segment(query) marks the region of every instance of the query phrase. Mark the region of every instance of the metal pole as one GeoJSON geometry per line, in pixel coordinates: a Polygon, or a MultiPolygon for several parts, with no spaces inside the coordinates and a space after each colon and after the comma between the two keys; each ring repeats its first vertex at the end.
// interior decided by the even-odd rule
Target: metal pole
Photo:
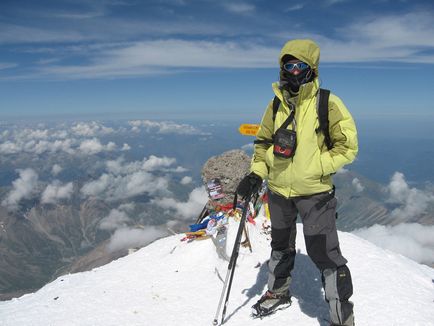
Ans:
{"type": "Polygon", "coordinates": [[[228,266],[228,268],[224,284],[220,298],[218,306],[215,317],[213,321],[213,326],[218,325],[218,318],[220,311],[224,295],[226,293],[226,289],[228,288],[225,301],[222,315],[221,324],[223,324],[225,316],[231,288],[236,262],[238,257],[241,240],[243,229],[247,216],[247,212],[249,208],[249,204],[251,197],[251,193],[246,197],[244,206],[243,211],[238,230],[233,249],[232,254],[228,266]],[[229,281],[229,287],[228,284],[228,279],[229,281]]]}
{"type": "Polygon", "coordinates": [[[213,325],[216,326],[218,325],[218,318],[223,300],[224,296],[224,294],[226,291],[227,286],[229,277],[230,275],[231,274],[229,269],[228,269],[224,283],[218,306],[215,317],[213,321],[213,325]]]}

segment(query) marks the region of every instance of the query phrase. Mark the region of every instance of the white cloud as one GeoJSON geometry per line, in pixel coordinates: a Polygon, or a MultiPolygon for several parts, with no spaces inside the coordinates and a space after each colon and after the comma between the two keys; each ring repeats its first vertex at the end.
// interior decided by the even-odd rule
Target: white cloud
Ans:
{"type": "Polygon", "coordinates": [[[288,6],[285,10],[284,8],[284,12],[296,11],[300,10],[304,8],[304,4],[299,3],[294,5],[288,6]]]}
{"type": "Polygon", "coordinates": [[[107,174],[102,174],[98,180],[91,181],[84,184],[80,191],[85,195],[92,196],[98,196],[103,194],[109,187],[114,187],[112,186],[115,182],[115,178],[113,175],[107,174]]]}
{"type": "Polygon", "coordinates": [[[101,142],[96,138],[92,138],[94,139],[89,139],[82,141],[79,147],[79,149],[82,153],[92,155],[92,154],[96,154],[105,151],[112,151],[116,149],[116,145],[112,142],[110,142],[106,145],[101,144],[101,142]]]}
{"type": "Polygon", "coordinates": [[[253,151],[254,147],[254,144],[252,143],[248,143],[250,144],[246,144],[241,147],[241,149],[247,152],[249,152],[253,151]]]}
{"type": "Polygon", "coordinates": [[[116,145],[115,143],[110,141],[105,147],[106,150],[109,151],[114,151],[116,149],[116,145]]]}
{"type": "Polygon", "coordinates": [[[0,153],[3,154],[14,154],[18,153],[22,151],[22,148],[15,143],[10,141],[6,141],[6,142],[0,144],[0,153]]]}
{"type": "Polygon", "coordinates": [[[176,159],[175,158],[161,157],[157,157],[153,155],[151,155],[147,160],[145,159],[142,165],[142,169],[146,171],[154,171],[158,170],[162,168],[168,167],[176,163],[176,159]]]}
{"type": "Polygon", "coordinates": [[[5,154],[15,154],[23,152],[31,153],[40,154],[47,152],[53,153],[61,151],[71,154],[75,153],[74,149],[72,148],[73,144],[73,140],[68,139],[62,140],[49,141],[45,140],[41,140],[37,141],[33,140],[24,141],[23,139],[19,139],[15,142],[7,141],[1,144],[0,145],[0,153],[5,154]]]}
{"type": "Polygon", "coordinates": [[[158,193],[167,194],[168,192],[168,187],[169,183],[167,178],[161,177],[156,177],[145,171],[139,171],[126,175],[117,175],[104,173],[99,179],[86,183],[81,189],[81,194],[89,196],[95,196],[109,200],[115,200],[124,199],[143,194],[154,195],[158,193]]]}
{"type": "Polygon", "coordinates": [[[420,11],[397,15],[387,15],[364,17],[349,25],[343,27],[338,30],[341,40],[330,39],[321,35],[311,35],[314,39],[318,40],[321,47],[321,52],[322,62],[356,62],[379,61],[411,62],[418,63],[434,63],[434,55],[425,54],[427,49],[434,50],[434,26],[432,22],[434,19],[434,13],[420,11]],[[381,29],[382,33],[378,33],[381,29]]]}
{"type": "Polygon", "coordinates": [[[176,159],[167,157],[158,157],[154,155],[150,155],[149,158],[144,157],[143,161],[136,161],[128,163],[125,163],[125,160],[122,156],[115,160],[106,161],[107,171],[116,175],[121,175],[130,174],[134,172],[143,171],[150,172],[157,171],[181,173],[187,171],[186,169],[180,166],[175,168],[171,168],[172,165],[176,163],[176,159]]]}
{"type": "Polygon", "coordinates": [[[398,218],[406,219],[417,216],[425,212],[429,203],[434,202],[434,195],[427,192],[427,193],[415,188],[410,188],[406,182],[403,174],[399,172],[395,172],[389,184],[386,188],[386,192],[389,194],[388,202],[401,205],[392,211],[391,215],[398,218]]]}
{"type": "Polygon", "coordinates": [[[186,185],[186,184],[190,184],[192,181],[193,180],[192,177],[188,176],[186,176],[181,179],[181,184],[186,185]]]}
{"type": "Polygon", "coordinates": [[[169,121],[161,121],[161,122],[146,120],[134,120],[128,122],[131,127],[132,125],[132,131],[138,132],[143,128],[147,132],[159,134],[173,134],[196,135],[207,135],[207,133],[204,133],[198,129],[190,125],[186,124],[180,124],[169,121]]]}
{"type": "Polygon", "coordinates": [[[352,181],[352,184],[356,191],[357,192],[361,192],[365,189],[364,186],[363,186],[358,178],[354,178],[352,181]]]}
{"type": "Polygon", "coordinates": [[[121,149],[121,151],[128,151],[132,148],[126,143],[124,143],[121,149]]]}
{"type": "Polygon", "coordinates": [[[223,3],[223,7],[228,11],[233,13],[242,14],[251,13],[255,11],[256,7],[253,5],[249,3],[245,2],[230,2],[226,3],[223,3]]]}
{"type": "MultiPolygon", "coordinates": [[[[273,32],[273,37],[282,38],[282,44],[264,44],[260,42],[215,40],[193,40],[169,38],[114,44],[93,51],[87,65],[48,65],[40,68],[38,75],[46,77],[68,79],[103,78],[133,76],[147,76],[176,72],[176,68],[203,68],[275,68],[278,54],[281,46],[288,38],[288,32],[277,33],[273,32]],[[172,60],[174,52],[178,60],[172,60]]],[[[317,41],[321,48],[323,62],[343,63],[348,62],[370,62],[385,61],[434,63],[434,57],[431,53],[434,47],[434,15],[428,11],[416,11],[397,15],[375,15],[365,16],[337,29],[335,34],[340,36],[333,39],[320,33],[311,33],[296,27],[292,32],[293,38],[311,38],[317,41]]],[[[226,7],[238,12],[246,13],[253,12],[254,6],[244,3],[229,3],[226,7]]],[[[267,37],[270,32],[266,30],[262,36],[267,37]]]]}
{"type": "Polygon", "coordinates": [[[60,11],[59,12],[55,11],[47,11],[44,16],[52,18],[66,19],[71,20],[85,20],[104,16],[106,13],[104,9],[100,8],[95,8],[94,6],[93,10],[86,11],[82,12],[60,11]]]}
{"type": "Polygon", "coordinates": [[[47,129],[43,130],[37,129],[36,130],[30,129],[26,129],[22,132],[25,133],[25,137],[28,139],[47,139],[49,136],[49,130],[47,129]]]}
{"type": "Polygon", "coordinates": [[[54,164],[52,167],[52,168],[51,172],[53,176],[57,176],[63,169],[59,164],[54,164]]]}
{"type": "Polygon", "coordinates": [[[143,41],[121,45],[116,48],[102,52],[92,60],[89,64],[73,66],[49,65],[40,67],[39,74],[47,77],[69,79],[101,78],[131,76],[147,76],[164,74],[176,72],[174,68],[245,68],[274,67],[279,49],[250,42],[216,41],[172,39],[143,41]],[[174,52],[178,60],[172,60],[174,52]]]}
{"type": "Polygon", "coordinates": [[[65,130],[53,130],[51,136],[52,138],[63,139],[67,138],[69,135],[67,131],[65,130]]]}
{"type": "Polygon", "coordinates": [[[188,171],[189,170],[181,166],[178,166],[175,168],[164,169],[163,171],[168,172],[179,173],[183,173],[188,171]]]}
{"type": "Polygon", "coordinates": [[[10,134],[10,130],[3,130],[0,136],[0,139],[6,139],[9,135],[10,134]]]}
{"type": "Polygon", "coordinates": [[[394,226],[375,225],[369,228],[364,228],[351,232],[381,247],[401,254],[420,263],[432,264],[434,261],[434,226],[425,226],[414,223],[405,223],[394,226]]]}
{"type": "Polygon", "coordinates": [[[122,204],[117,208],[121,211],[128,212],[132,212],[135,208],[135,203],[126,203],[122,204]]]}
{"type": "Polygon", "coordinates": [[[113,128],[106,127],[103,125],[94,121],[86,123],[87,122],[80,122],[75,125],[71,127],[72,132],[79,136],[92,137],[94,136],[101,135],[109,134],[114,132],[113,128]]]}
{"type": "Polygon", "coordinates": [[[46,187],[42,194],[41,198],[41,202],[45,204],[50,203],[55,203],[63,199],[70,199],[72,195],[73,191],[73,184],[74,183],[70,182],[65,185],[61,185],[63,184],[59,181],[57,179],[50,184],[46,187]]]}
{"type": "Polygon", "coordinates": [[[110,160],[106,162],[107,171],[115,175],[124,175],[129,174],[140,171],[142,169],[143,161],[137,161],[126,163],[124,157],[119,157],[118,159],[114,160],[110,160]]]}
{"type": "Polygon", "coordinates": [[[59,42],[80,41],[86,39],[85,35],[81,35],[81,34],[74,31],[68,31],[64,29],[58,30],[52,28],[50,29],[46,29],[33,27],[29,27],[11,24],[0,24],[0,43],[19,43],[23,42],[27,43],[42,42],[59,42]]]}
{"type": "MultiPolygon", "coordinates": [[[[277,56],[284,41],[288,40],[288,33],[282,29],[281,33],[276,32],[279,21],[263,24],[256,29],[246,33],[245,29],[238,24],[234,24],[179,20],[162,21],[157,18],[141,21],[116,19],[111,25],[108,20],[90,25],[75,26],[75,32],[63,29],[57,31],[6,24],[0,24],[0,42],[60,42],[97,40],[96,44],[78,44],[29,49],[27,51],[33,53],[41,52],[55,54],[59,57],[70,55],[83,57],[82,64],[73,65],[46,64],[14,78],[52,78],[68,79],[109,78],[139,76],[149,76],[182,72],[190,68],[275,68],[277,56]],[[233,35],[241,35],[240,41],[231,41],[233,35]],[[277,38],[283,41],[279,44],[274,43],[277,38]],[[267,44],[262,40],[272,40],[267,44]],[[173,61],[173,54],[178,59],[173,61]]],[[[349,23],[335,28],[334,33],[307,32],[302,24],[295,24],[291,30],[291,38],[311,38],[318,41],[321,47],[323,62],[369,62],[386,61],[434,63],[434,56],[432,52],[434,45],[434,16],[432,11],[419,9],[405,13],[393,14],[376,13],[367,15],[360,15],[349,23]],[[337,35],[333,39],[327,35],[337,35]]],[[[227,2],[220,5],[229,12],[240,14],[250,14],[253,19],[262,19],[252,3],[245,1],[227,2]]],[[[285,12],[303,9],[304,3],[284,6],[281,11],[285,12]]],[[[347,0],[326,0],[325,5],[335,5],[347,0]]],[[[2,65],[9,68],[9,62],[2,65]]]]}
{"type": "Polygon", "coordinates": [[[125,227],[127,222],[129,221],[127,214],[123,211],[116,209],[112,209],[109,214],[109,215],[103,218],[100,222],[99,228],[105,230],[115,230],[120,228],[121,227],[125,227]]]}
{"type": "Polygon", "coordinates": [[[345,168],[343,168],[339,169],[336,173],[337,174],[345,174],[349,172],[349,170],[345,168]]]}
{"type": "Polygon", "coordinates": [[[250,43],[232,42],[191,41],[176,39],[169,39],[167,40],[161,40],[138,42],[127,47],[115,50],[110,55],[107,61],[108,64],[116,63],[125,68],[152,66],[175,67],[255,67],[259,65],[272,65],[269,61],[272,58],[275,63],[275,52],[268,47],[250,43]],[[173,53],[177,53],[177,60],[172,60],[173,53]]]}
{"type": "Polygon", "coordinates": [[[331,6],[341,3],[346,2],[349,0],[326,0],[325,3],[327,6],[331,6]]]}
{"type": "Polygon", "coordinates": [[[34,140],[45,140],[49,138],[50,138],[51,134],[52,131],[48,129],[38,129],[45,127],[42,125],[38,125],[40,126],[34,126],[37,128],[22,128],[18,127],[13,131],[15,140],[27,141],[34,140]]]}
{"type": "Polygon", "coordinates": [[[153,204],[154,203],[163,208],[168,209],[172,209],[176,211],[176,216],[185,219],[190,219],[197,216],[201,211],[208,200],[208,196],[206,191],[203,186],[193,190],[190,194],[187,202],[180,202],[173,198],[161,198],[153,200],[153,204]]]}
{"type": "Polygon", "coordinates": [[[108,251],[113,252],[119,250],[140,247],[142,247],[166,235],[166,232],[163,231],[151,226],[148,226],[144,229],[122,228],[117,230],[112,236],[108,245],[108,251]]]}
{"type": "Polygon", "coordinates": [[[17,67],[19,65],[16,63],[10,63],[0,62],[0,70],[8,69],[17,67]]]}
{"type": "MultiPolygon", "coordinates": [[[[23,49],[28,53],[57,53],[54,46],[61,47],[55,42],[64,43],[73,42],[73,45],[67,45],[59,52],[64,53],[71,52],[75,54],[86,52],[101,48],[105,49],[115,47],[119,43],[126,43],[125,40],[136,39],[140,36],[144,35],[156,37],[162,36],[167,37],[174,34],[181,35],[220,35],[227,31],[233,31],[227,24],[213,24],[211,21],[201,22],[197,20],[193,22],[184,19],[176,20],[171,20],[145,19],[135,20],[130,18],[126,19],[104,17],[104,20],[93,19],[91,25],[87,24],[74,24],[74,32],[56,24],[57,31],[52,25],[48,28],[42,28],[22,26],[13,24],[0,24],[0,43],[29,43],[31,44],[42,43],[54,44],[49,46],[42,46],[23,49]],[[79,44],[84,41],[94,41],[79,44]]],[[[66,13],[66,19],[80,19],[88,17],[96,17],[93,10],[89,12],[74,14],[66,13]]],[[[50,18],[60,18],[59,13],[48,13],[44,11],[38,14],[44,16],[49,15],[50,18]]],[[[32,10],[32,15],[35,16],[35,10],[32,10]]]]}
{"type": "Polygon", "coordinates": [[[18,207],[18,203],[23,199],[28,198],[33,194],[38,182],[38,175],[32,168],[28,168],[23,170],[18,170],[19,174],[19,178],[12,182],[12,190],[8,194],[6,198],[2,201],[2,205],[6,206],[11,209],[15,209],[18,207]]]}
{"type": "Polygon", "coordinates": [[[185,172],[185,169],[181,167],[174,168],[170,168],[176,161],[176,159],[167,157],[159,157],[152,155],[148,158],[144,158],[143,161],[137,161],[126,163],[124,158],[120,157],[115,160],[111,160],[106,162],[107,173],[102,174],[98,179],[86,183],[80,190],[83,195],[88,196],[96,196],[110,200],[114,200],[123,199],[143,194],[151,196],[158,194],[168,195],[169,176],[156,176],[152,174],[154,171],[163,172],[185,172]]]}
{"type": "MultiPolygon", "coordinates": [[[[114,151],[118,149],[114,142],[110,141],[106,144],[102,144],[100,140],[95,137],[88,139],[81,138],[96,135],[106,135],[116,132],[113,128],[109,128],[97,122],[83,123],[79,122],[70,128],[63,124],[57,125],[49,129],[33,128],[21,128],[17,127],[3,136],[5,136],[4,142],[0,143],[0,154],[17,154],[23,152],[37,154],[65,152],[72,155],[77,153],[86,154],[96,154],[101,152],[114,151]],[[68,138],[69,131],[79,137],[77,138],[68,138]]],[[[124,144],[122,148],[124,151],[130,149],[128,144],[124,144]]]]}
{"type": "Polygon", "coordinates": [[[363,38],[377,45],[382,45],[387,48],[396,47],[411,47],[413,46],[425,48],[429,46],[434,46],[434,34],[433,36],[434,26],[432,23],[434,16],[433,12],[425,11],[420,11],[416,12],[408,12],[404,14],[394,15],[384,15],[373,17],[369,17],[362,19],[351,26],[347,31],[347,36],[353,36],[359,38],[363,38]],[[378,33],[379,29],[383,33],[378,33]]]}
{"type": "MultiPolygon", "coordinates": [[[[123,164],[125,160],[123,157],[119,157],[118,159],[114,160],[110,160],[106,162],[107,171],[113,174],[120,174],[127,173],[123,164]]],[[[139,168],[135,168],[134,171],[137,171],[138,169],[139,168]]]]}
{"type": "Polygon", "coordinates": [[[29,142],[25,144],[25,150],[28,152],[33,152],[37,154],[41,154],[45,152],[50,152],[55,153],[53,152],[63,151],[72,154],[75,152],[71,147],[73,145],[71,140],[67,139],[65,140],[56,140],[53,142],[42,140],[36,143],[32,141],[29,142]]]}

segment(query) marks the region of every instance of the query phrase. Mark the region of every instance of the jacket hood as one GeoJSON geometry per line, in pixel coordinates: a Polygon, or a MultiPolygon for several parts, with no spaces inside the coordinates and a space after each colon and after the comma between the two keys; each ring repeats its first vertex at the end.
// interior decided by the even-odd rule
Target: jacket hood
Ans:
{"type": "Polygon", "coordinates": [[[287,42],[283,47],[280,54],[279,59],[279,67],[282,63],[282,58],[286,55],[291,55],[308,64],[309,64],[314,71],[316,76],[320,75],[319,74],[318,68],[320,56],[320,49],[318,45],[313,41],[309,39],[295,39],[287,42]]]}

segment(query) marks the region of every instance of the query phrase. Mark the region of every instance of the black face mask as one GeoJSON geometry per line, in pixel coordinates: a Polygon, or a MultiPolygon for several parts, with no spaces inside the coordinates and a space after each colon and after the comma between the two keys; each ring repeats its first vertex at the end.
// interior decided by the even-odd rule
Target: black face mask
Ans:
{"type": "Polygon", "coordinates": [[[280,85],[282,88],[292,92],[298,92],[300,87],[300,86],[313,80],[314,78],[314,74],[311,68],[308,68],[303,71],[299,74],[298,75],[294,75],[282,69],[280,71],[280,85]]]}

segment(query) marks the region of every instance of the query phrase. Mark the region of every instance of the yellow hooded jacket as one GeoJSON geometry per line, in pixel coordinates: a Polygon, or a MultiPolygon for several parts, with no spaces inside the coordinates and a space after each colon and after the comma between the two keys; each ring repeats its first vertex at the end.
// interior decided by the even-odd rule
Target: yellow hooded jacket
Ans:
{"type": "MultiPolygon", "coordinates": [[[[353,118],[339,97],[331,93],[329,99],[329,132],[334,147],[329,151],[324,142],[324,135],[315,131],[319,126],[317,107],[317,94],[319,93],[318,68],[320,53],[319,47],[312,40],[293,40],[286,43],[282,49],[279,59],[279,66],[284,55],[289,54],[309,64],[314,71],[316,76],[314,80],[301,86],[295,103],[295,122],[297,137],[297,145],[295,155],[289,159],[278,157],[273,154],[273,145],[256,143],[250,171],[255,173],[264,179],[268,179],[268,185],[270,190],[287,198],[314,194],[329,191],[332,187],[332,174],[345,165],[351,163],[355,158],[358,151],[357,131],[353,118]]],[[[257,140],[271,140],[273,135],[289,116],[291,109],[285,101],[278,82],[272,84],[273,90],[281,102],[273,123],[272,100],[268,105],[261,122],[257,136],[257,140]]],[[[295,125],[290,125],[287,129],[293,129],[295,125]]]]}

